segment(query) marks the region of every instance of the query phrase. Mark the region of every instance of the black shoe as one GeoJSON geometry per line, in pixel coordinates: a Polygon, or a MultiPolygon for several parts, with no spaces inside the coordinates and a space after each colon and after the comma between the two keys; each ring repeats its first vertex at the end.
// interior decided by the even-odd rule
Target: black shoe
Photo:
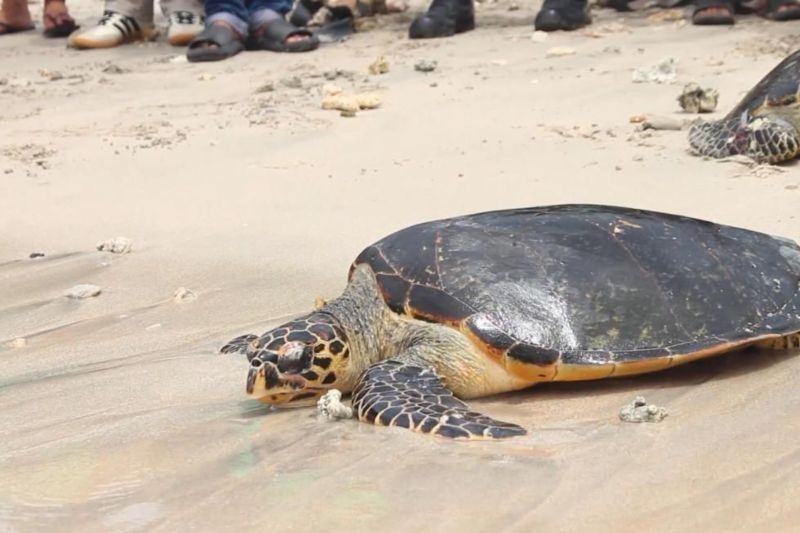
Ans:
{"type": "Polygon", "coordinates": [[[474,8],[472,0],[433,0],[427,12],[417,17],[412,23],[409,29],[409,38],[414,39],[423,39],[447,37],[474,29],[475,25],[474,18],[474,8]]]}
{"type": "Polygon", "coordinates": [[[591,23],[591,18],[588,12],[588,6],[586,0],[545,0],[540,10],[535,19],[534,25],[536,30],[545,31],[553,31],[562,30],[569,31],[578,29],[591,23]]]}

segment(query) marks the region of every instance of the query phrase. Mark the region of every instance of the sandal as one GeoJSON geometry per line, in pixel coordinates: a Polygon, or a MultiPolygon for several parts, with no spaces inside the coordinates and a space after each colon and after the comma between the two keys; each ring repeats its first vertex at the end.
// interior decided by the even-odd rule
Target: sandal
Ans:
{"type": "Polygon", "coordinates": [[[767,9],[765,16],[771,20],[780,21],[784,21],[800,19],[800,2],[793,0],[768,0],[767,9]]]}
{"type": "Polygon", "coordinates": [[[23,32],[34,30],[35,28],[33,24],[23,27],[16,27],[0,21],[0,35],[4,35],[23,32]]]}
{"type": "Polygon", "coordinates": [[[409,28],[409,39],[424,39],[448,37],[475,29],[475,21],[473,0],[433,0],[426,12],[415,18],[409,28]]]}
{"type": "Polygon", "coordinates": [[[67,11],[63,1],[59,0],[45,0],[43,18],[44,29],[43,34],[49,38],[62,38],[67,37],[80,27],[67,11]],[[47,6],[54,3],[60,3],[63,7],[63,11],[58,13],[53,14],[47,13],[47,6]]]}
{"type": "Polygon", "coordinates": [[[186,55],[188,61],[193,62],[218,61],[232,57],[245,49],[242,38],[237,32],[227,25],[211,23],[189,43],[186,55]],[[216,46],[206,46],[200,47],[204,44],[211,44],[216,46]]]}
{"type": "Polygon", "coordinates": [[[735,8],[732,0],[696,0],[694,10],[692,16],[692,23],[695,25],[733,25],[735,22],[734,14],[735,8]]]}
{"type": "Polygon", "coordinates": [[[629,4],[634,0],[598,0],[598,6],[602,8],[608,8],[613,9],[619,12],[626,12],[633,11],[629,4]]]}
{"type": "Polygon", "coordinates": [[[591,18],[588,11],[588,3],[582,0],[545,0],[540,10],[535,18],[534,24],[535,30],[548,32],[560,30],[569,31],[576,30],[591,23],[591,18]]]}
{"type": "Polygon", "coordinates": [[[281,17],[269,21],[263,24],[251,33],[249,44],[249,49],[294,53],[313,51],[319,46],[319,38],[309,29],[297,27],[281,17]],[[303,36],[307,38],[299,41],[287,41],[292,36],[303,36]]]}

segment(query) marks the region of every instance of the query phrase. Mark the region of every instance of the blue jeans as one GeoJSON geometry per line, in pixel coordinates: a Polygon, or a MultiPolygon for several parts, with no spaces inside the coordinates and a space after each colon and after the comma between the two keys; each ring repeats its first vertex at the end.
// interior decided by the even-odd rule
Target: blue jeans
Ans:
{"type": "Polygon", "coordinates": [[[215,20],[227,22],[232,25],[241,35],[246,36],[248,32],[248,28],[253,29],[270,20],[276,18],[276,14],[282,17],[291,10],[293,0],[204,0],[204,4],[207,24],[212,24],[215,20]]]}

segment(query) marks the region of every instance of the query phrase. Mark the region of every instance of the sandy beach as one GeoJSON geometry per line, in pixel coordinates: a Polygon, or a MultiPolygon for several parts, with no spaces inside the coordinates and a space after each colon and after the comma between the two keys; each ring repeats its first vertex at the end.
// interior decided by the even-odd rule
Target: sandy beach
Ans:
{"type": "MultiPolygon", "coordinates": [[[[684,84],[694,82],[719,90],[719,118],[788,53],[800,47],[800,23],[774,23],[750,15],[730,28],[704,28],[685,23],[682,11],[650,10],[624,14],[595,9],[595,24],[584,30],[532,39],[535,6],[502,0],[478,8],[478,30],[450,39],[413,43],[405,36],[412,13],[380,17],[371,29],[307,55],[247,53],[214,65],[182,62],[183,51],[161,41],[80,53],[32,32],[0,39],[0,531],[579,531],[792,531],[800,521],[800,359],[792,352],[741,352],[653,375],[598,382],[548,385],[471,402],[481,412],[528,427],[529,435],[500,442],[459,443],[351,421],[325,422],[312,409],[272,410],[245,396],[246,359],[216,353],[233,335],[262,331],[310,309],[316,297],[333,298],[343,289],[349,264],[366,245],[412,223],[477,211],[559,203],[601,203],[667,211],[800,239],[800,174],[795,164],[772,169],[703,160],[688,153],[685,131],[639,131],[629,118],[646,113],[692,120],[676,104],[684,84]],[[324,84],[380,96],[382,106],[346,117],[320,106],[324,84]],[[670,411],[660,424],[624,424],[617,419],[619,408],[639,394],[670,411]],[[676,83],[632,83],[632,71],[671,57],[678,59],[676,83]],[[98,252],[96,243],[119,235],[132,239],[130,254],[98,252]],[[64,291],[80,283],[100,286],[101,294],[81,301],[64,297],[64,291]],[[370,75],[367,67],[382,55],[390,65],[386,74],[370,75]],[[413,69],[422,59],[438,61],[430,74],[413,69]]],[[[84,26],[101,14],[99,1],[75,0],[70,10],[84,26]]]]}

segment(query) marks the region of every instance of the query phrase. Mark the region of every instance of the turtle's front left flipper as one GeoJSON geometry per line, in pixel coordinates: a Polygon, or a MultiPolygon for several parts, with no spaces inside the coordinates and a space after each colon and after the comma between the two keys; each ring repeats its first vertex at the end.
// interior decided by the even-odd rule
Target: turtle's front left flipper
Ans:
{"type": "Polygon", "coordinates": [[[504,438],[526,434],[526,430],[516,425],[499,421],[470,410],[468,406],[457,398],[445,386],[433,368],[396,360],[386,360],[371,366],[360,376],[353,392],[353,408],[359,419],[379,425],[404,427],[423,433],[432,433],[451,438],[504,438]]]}

